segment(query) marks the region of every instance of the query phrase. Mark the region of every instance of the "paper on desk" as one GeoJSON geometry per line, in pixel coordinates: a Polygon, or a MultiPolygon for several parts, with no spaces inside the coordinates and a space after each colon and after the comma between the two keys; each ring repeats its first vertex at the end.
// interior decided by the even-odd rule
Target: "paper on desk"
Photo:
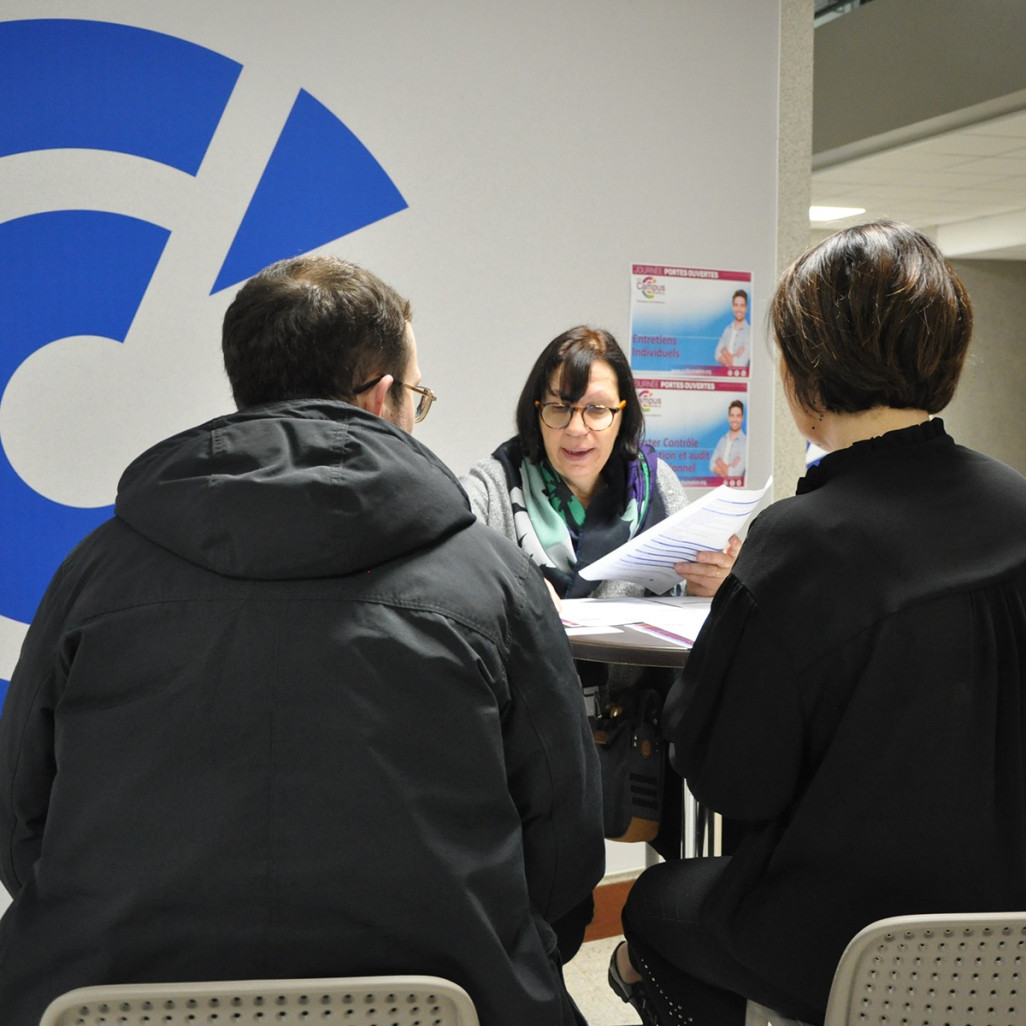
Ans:
{"type": "Polygon", "coordinates": [[[642,585],[658,595],[681,582],[673,567],[674,563],[694,560],[697,552],[724,549],[731,535],[739,532],[773,483],[771,476],[761,490],[744,490],[722,485],[620,546],[612,552],[579,571],[581,577],[591,580],[622,579],[642,585]]]}
{"type": "Polygon", "coordinates": [[[694,641],[709,612],[712,599],[691,597],[667,598],[585,599],[563,599],[560,616],[567,628],[614,628],[627,624],[643,624],[694,641]]]}

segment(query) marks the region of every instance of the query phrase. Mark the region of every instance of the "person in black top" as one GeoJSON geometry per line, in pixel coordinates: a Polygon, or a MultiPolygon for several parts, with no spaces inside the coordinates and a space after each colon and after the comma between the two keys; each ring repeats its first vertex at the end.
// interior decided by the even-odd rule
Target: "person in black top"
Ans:
{"type": "Polygon", "coordinates": [[[610,982],[623,998],[637,1004],[646,1023],[742,1024],[747,998],[807,1022],[821,1022],[836,963],[852,936],[871,921],[898,914],[1022,909],[1026,896],[1026,478],[1003,464],[956,444],[935,415],[952,400],[973,326],[970,301],[960,280],[928,238],[903,224],[880,222],[841,231],[800,257],[784,274],[770,306],[783,383],[799,431],[829,453],[800,480],[796,495],[772,505],[756,521],[697,641],[682,680],[668,698],[663,728],[674,747],[674,763],[700,801],[742,826],[742,837],[730,856],[658,865],[645,871],[630,894],[623,916],[626,941],[611,961],[610,982]]]}

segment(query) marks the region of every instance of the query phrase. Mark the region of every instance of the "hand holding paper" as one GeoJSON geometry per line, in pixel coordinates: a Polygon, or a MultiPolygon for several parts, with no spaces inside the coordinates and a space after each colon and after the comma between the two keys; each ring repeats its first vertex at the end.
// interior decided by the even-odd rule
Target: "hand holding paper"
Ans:
{"type": "Polygon", "coordinates": [[[700,550],[696,553],[693,561],[682,561],[675,564],[674,568],[686,585],[687,595],[710,598],[715,595],[723,581],[730,573],[742,547],[742,541],[736,534],[731,536],[725,548],[712,550],[700,550]]]}
{"type": "Polygon", "coordinates": [[[675,563],[694,560],[698,552],[724,549],[731,535],[739,533],[773,483],[770,477],[760,490],[743,490],[724,485],[708,493],[658,524],[636,536],[609,554],[580,570],[580,577],[591,580],[620,579],[632,581],[659,595],[681,581],[674,568],[675,563]]]}

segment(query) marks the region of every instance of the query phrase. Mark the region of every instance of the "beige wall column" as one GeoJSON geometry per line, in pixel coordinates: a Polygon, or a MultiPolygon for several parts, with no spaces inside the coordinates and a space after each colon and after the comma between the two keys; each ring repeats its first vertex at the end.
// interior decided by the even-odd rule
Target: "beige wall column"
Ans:
{"type": "Polygon", "coordinates": [[[954,400],[940,415],[956,441],[1002,461],[1026,475],[1026,432],[1021,414],[1023,397],[1026,393],[1026,349],[1023,339],[1026,322],[1026,261],[984,260],[957,260],[951,262],[968,289],[974,308],[974,331],[966,366],[954,400]]]}
{"type": "MultiPolygon", "coordinates": [[[[780,69],[778,115],[777,246],[777,275],[808,246],[810,238],[808,212],[811,190],[814,24],[813,0],[781,0],[780,69]]],[[[793,495],[795,483],[804,471],[804,442],[794,427],[778,378],[774,387],[774,445],[773,449],[774,499],[793,495]]],[[[772,340],[767,338],[767,345],[773,350],[772,340]]]]}

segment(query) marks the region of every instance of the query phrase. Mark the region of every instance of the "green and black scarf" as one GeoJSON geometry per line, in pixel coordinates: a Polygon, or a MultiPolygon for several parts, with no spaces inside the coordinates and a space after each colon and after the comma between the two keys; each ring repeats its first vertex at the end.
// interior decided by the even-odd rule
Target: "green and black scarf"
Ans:
{"type": "Polygon", "coordinates": [[[655,484],[657,460],[653,447],[644,444],[638,456],[629,460],[613,453],[602,472],[606,485],[585,508],[544,457],[538,464],[525,458],[518,438],[505,442],[492,455],[503,467],[510,496],[518,545],[537,563],[561,597],[585,597],[599,584],[579,578],[578,571],[618,547],[644,528],[665,518],[665,507],[655,484]]]}

